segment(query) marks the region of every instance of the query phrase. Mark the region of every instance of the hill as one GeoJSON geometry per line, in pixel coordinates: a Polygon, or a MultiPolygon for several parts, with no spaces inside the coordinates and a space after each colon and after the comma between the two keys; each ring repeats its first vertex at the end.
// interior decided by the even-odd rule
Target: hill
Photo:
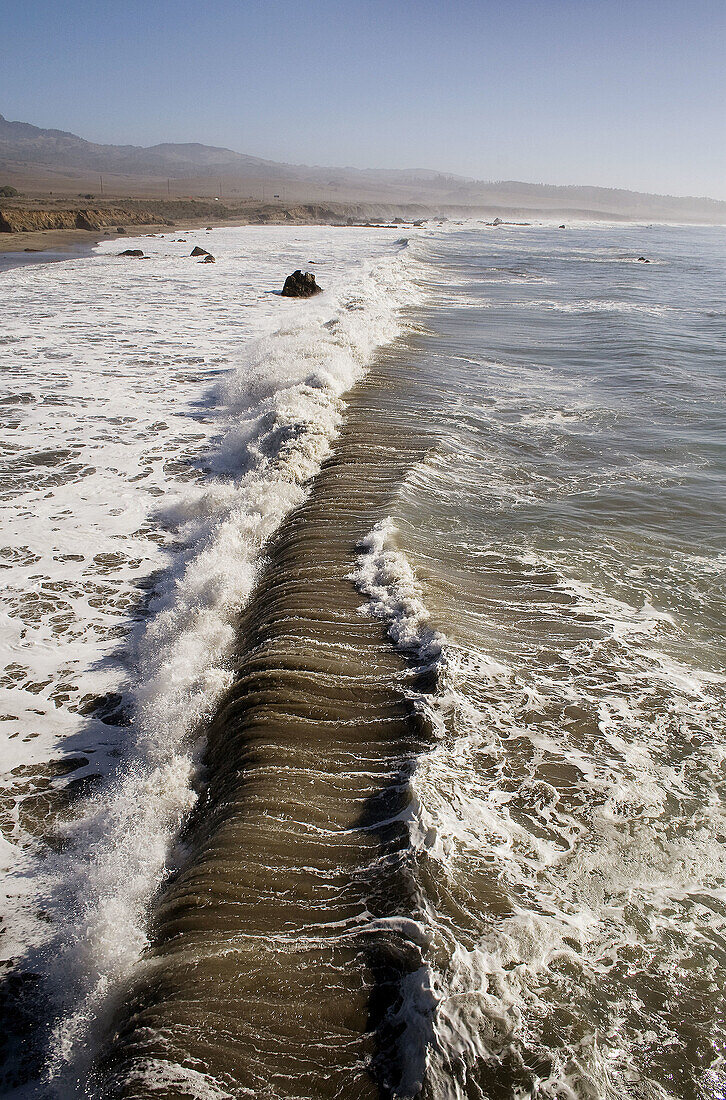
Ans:
{"type": "Polygon", "coordinates": [[[75,196],[87,192],[107,198],[119,197],[242,200],[246,199],[277,200],[288,203],[321,202],[415,203],[461,213],[474,212],[517,215],[553,214],[658,220],[726,222],[726,202],[696,197],[675,197],[590,186],[562,186],[514,181],[479,181],[429,170],[380,170],[283,164],[222,148],[196,143],[162,143],[149,147],[97,144],[68,132],[8,120],[0,115],[0,184],[14,185],[34,198],[44,195],[75,196]]]}

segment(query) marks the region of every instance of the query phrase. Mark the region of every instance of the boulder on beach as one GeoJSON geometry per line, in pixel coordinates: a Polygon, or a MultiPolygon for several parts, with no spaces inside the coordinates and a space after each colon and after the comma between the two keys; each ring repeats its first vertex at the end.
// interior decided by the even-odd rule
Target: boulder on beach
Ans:
{"type": "Polygon", "coordinates": [[[638,262],[645,263],[650,263],[650,260],[642,256],[641,256],[639,257],[638,258],[638,262]]]}
{"type": "Polygon", "coordinates": [[[122,256],[140,258],[144,256],[143,250],[138,249],[128,249],[118,254],[122,256]]]}
{"type": "Polygon", "coordinates": [[[209,255],[208,251],[204,249],[199,246],[195,246],[190,255],[191,257],[195,257],[209,255]]]}
{"type": "Polygon", "coordinates": [[[205,256],[198,260],[198,263],[204,263],[206,264],[211,263],[215,263],[215,257],[208,253],[205,256]]]}
{"type": "Polygon", "coordinates": [[[287,297],[308,298],[322,292],[322,288],[316,283],[315,275],[313,273],[297,270],[286,278],[281,295],[287,297]]]}
{"type": "Polygon", "coordinates": [[[118,234],[125,234],[126,232],[125,228],[123,227],[117,227],[117,230],[116,230],[118,234]]]}

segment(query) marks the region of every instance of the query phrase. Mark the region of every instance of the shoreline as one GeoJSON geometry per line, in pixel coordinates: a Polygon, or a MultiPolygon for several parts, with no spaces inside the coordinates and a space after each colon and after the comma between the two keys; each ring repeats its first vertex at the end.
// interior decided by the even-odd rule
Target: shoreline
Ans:
{"type": "MultiPolygon", "coordinates": [[[[419,208],[370,206],[366,207],[346,207],[339,212],[328,208],[262,208],[240,211],[230,217],[211,214],[189,218],[181,218],[171,224],[161,221],[126,226],[124,234],[106,226],[92,229],[60,228],[0,232],[0,274],[36,263],[51,263],[92,255],[95,245],[107,239],[117,239],[120,245],[127,239],[210,228],[235,228],[271,225],[297,227],[326,225],[332,228],[384,228],[403,231],[418,227],[423,221],[448,222],[493,216],[491,211],[471,211],[465,216],[460,210],[436,213],[419,208]],[[357,215],[358,221],[348,216],[348,211],[357,215]]],[[[605,225],[666,225],[679,228],[706,227],[706,223],[654,222],[636,221],[615,217],[611,219],[595,212],[589,212],[584,220],[605,225]]],[[[538,220],[555,221],[566,214],[546,211],[532,212],[533,221],[520,224],[537,224],[538,220]]],[[[579,212],[569,220],[568,228],[575,228],[584,213],[579,212]]]]}
{"type": "Polygon", "coordinates": [[[265,203],[231,206],[194,202],[147,203],[129,199],[94,208],[74,206],[55,207],[43,202],[0,205],[0,255],[50,251],[73,251],[80,245],[93,245],[106,237],[115,237],[120,226],[119,237],[138,237],[152,233],[182,231],[208,227],[238,227],[246,225],[297,225],[364,226],[400,225],[437,218],[453,217],[453,212],[441,213],[438,209],[417,204],[328,204],[310,203],[286,205],[265,203]]]}
{"type": "MultiPolygon", "coordinates": [[[[210,224],[215,228],[223,226],[234,227],[228,220],[205,219],[187,223],[179,223],[173,226],[157,223],[130,227],[124,234],[117,234],[108,230],[56,229],[26,231],[0,234],[0,272],[12,269],[25,263],[60,261],[90,254],[96,245],[106,239],[118,239],[119,243],[128,238],[156,235],[162,232],[182,231],[203,228],[210,224]],[[18,263],[10,262],[17,257],[18,263]]],[[[234,226],[248,224],[245,222],[235,222],[234,226]]]]}
{"type": "Polygon", "coordinates": [[[122,235],[108,229],[85,230],[81,229],[49,229],[4,233],[0,233],[0,273],[28,264],[44,262],[57,262],[91,254],[94,247],[102,241],[117,239],[120,246],[124,240],[210,228],[240,228],[250,226],[256,227],[268,225],[293,226],[311,226],[327,225],[331,228],[388,228],[397,230],[412,229],[411,220],[401,224],[356,223],[352,226],[342,226],[340,222],[314,220],[299,222],[293,222],[284,217],[277,221],[252,222],[241,215],[234,219],[209,217],[177,221],[174,225],[159,223],[129,226],[122,235]]]}

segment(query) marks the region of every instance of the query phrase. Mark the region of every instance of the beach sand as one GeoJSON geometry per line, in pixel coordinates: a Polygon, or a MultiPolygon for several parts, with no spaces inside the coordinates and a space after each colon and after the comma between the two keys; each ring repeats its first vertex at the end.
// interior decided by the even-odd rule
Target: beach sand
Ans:
{"type": "MultiPolygon", "coordinates": [[[[136,237],[163,232],[167,233],[192,229],[197,229],[211,225],[215,227],[231,225],[228,220],[205,219],[187,223],[180,223],[173,226],[153,224],[129,227],[125,234],[117,234],[112,230],[55,229],[13,233],[0,233],[0,256],[10,254],[27,254],[29,260],[34,257],[48,259],[68,257],[88,250],[103,239],[117,237],[120,243],[127,237],[136,237]]],[[[0,259],[0,268],[4,266],[0,259]]]]}

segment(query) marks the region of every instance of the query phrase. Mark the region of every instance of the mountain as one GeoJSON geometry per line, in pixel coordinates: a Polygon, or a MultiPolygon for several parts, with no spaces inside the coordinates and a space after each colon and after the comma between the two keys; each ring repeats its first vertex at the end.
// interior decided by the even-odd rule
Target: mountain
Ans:
{"type": "Polygon", "coordinates": [[[108,193],[120,195],[154,195],[170,191],[173,180],[176,194],[208,196],[223,190],[228,197],[261,188],[284,189],[287,200],[305,201],[325,200],[423,203],[464,213],[472,209],[526,216],[534,213],[647,219],[726,222],[726,203],[704,198],[665,196],[590,186],[558,186],[511,181],[485,182],[428,170],[384,170],[310,166],[279,163],[199,143],[163,143],[148,147],[91,143],[72,133],[7,120],[0,114],[0,184],[10,183],[33,192],[76,193],[83,189],[96,191],[99,175],[103,175],[108,193]]]}
{"type": "Polygon", "coordinates": [[[89,142],[69,132],[36,127],[26,123],[9,121],[0,114],[0,169],[12,166],[70,168],[127,175],[191,177],[222,172],[239,176],[284,171],[289,167],[227,150],[195,143],[179,144],[164,143],[150,147],[103,145],[89,142]]]}

